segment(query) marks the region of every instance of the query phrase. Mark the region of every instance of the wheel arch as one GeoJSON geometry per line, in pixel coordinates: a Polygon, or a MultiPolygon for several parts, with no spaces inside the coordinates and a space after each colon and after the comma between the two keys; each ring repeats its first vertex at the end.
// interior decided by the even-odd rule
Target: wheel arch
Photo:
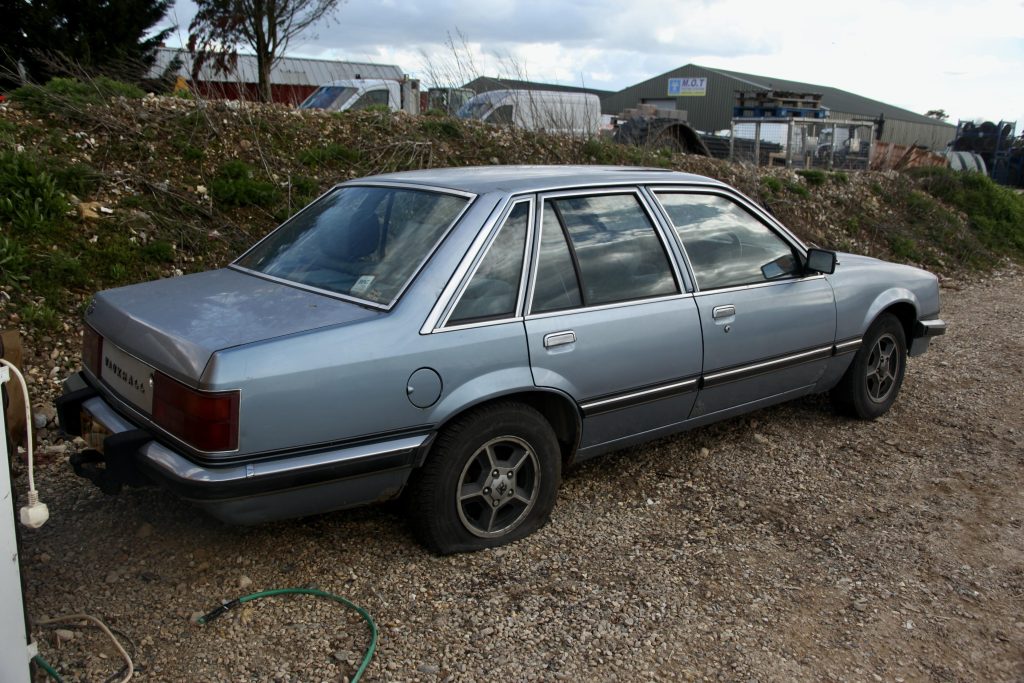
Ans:
{"type": "Polygon", "coordinates": [[[913,293],[906,289],[899,288],[888,290],[874,300],[873,305],[869,307],[863,323],[863,330],[862,335],[866,334],[869,328],[884,314],[890,314],[898,319],[904,331],[906,341],[908,345],[913,337],[914,327],[918,317],[918,307],[917,300],[913,293]]]}
{"type": "Polygon", "coordinates": [[[506,402],[518,402],[534,408],[548,421],[554,431],[560,447],[563,466],[570,464],[578,446],[582,431],[582,416],[576,404],[569,396],[557,391],[538,388],[493,395],[467,406],[448,416],[437,427],[438,432],[444,430],[447,426],[471,412],[492,404],[506,402]]]}

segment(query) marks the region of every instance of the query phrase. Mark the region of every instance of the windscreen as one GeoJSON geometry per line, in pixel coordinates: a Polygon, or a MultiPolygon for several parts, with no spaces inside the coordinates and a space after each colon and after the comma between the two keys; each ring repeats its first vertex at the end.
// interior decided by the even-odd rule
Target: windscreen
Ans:
{"type": "Polygon", "coordinates": [[[235,265],[266,275],[387,306],[395,300],[467,205],[468,198],[431,191],[396,188],[351,186],[337,189],[306,208],[237,260],[235,265]]]}
{"type": "Polygon", "coordinates": [[[485,115],[507,97],[507,93],[503,92],[491,92],[478,95],[470,99],[458,110],[456,117],[463,119],[483,119],[485,115]]]}
{"type": "Polygon", "coordinates": [[[300,104],[298,108],[307,109],[315,109],[340,110],[344,105],[357,91],[355,87],[332,86],[322,86],[315,91],[300,104]]]}

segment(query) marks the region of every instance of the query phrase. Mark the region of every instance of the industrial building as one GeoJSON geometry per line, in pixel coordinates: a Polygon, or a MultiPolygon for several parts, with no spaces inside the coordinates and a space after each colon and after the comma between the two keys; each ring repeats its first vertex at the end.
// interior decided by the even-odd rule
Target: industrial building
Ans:
{"type": "Polygon", "coordinates": [[[821,106],[829,108],[829,117],[847,120],[865,119],[877,122],[876,133],[881,141],[901,145],[918,145],[941,151],[952,141],[956,132],[956,126],[908,110],[831,87],[688,64],[602,98],[602,113],[616,114],[640,104],[652,104],[661,108],[686,110],[689,124],[698,130],[706,132],[728,130],[734,113],[737,91],[768,90],[781,90],[822,95],[821,106]],[[670,78],[674,89],[670,95],[670,78]]]}

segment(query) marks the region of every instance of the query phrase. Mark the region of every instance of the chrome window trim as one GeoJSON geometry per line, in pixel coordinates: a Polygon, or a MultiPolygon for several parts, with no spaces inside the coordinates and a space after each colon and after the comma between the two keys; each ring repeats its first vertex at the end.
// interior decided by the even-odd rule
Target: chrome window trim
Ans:
{"type": "Polygon", "coordinates": [[[480,322],[498,323],[521,318],[521,313],[525,296],[525,277],[528,267],[531,250],[534,215],[534,197],[532,195],[525,197],[511,198],[496,223],[496,227],[492,227],[486,243],[473,260],[470,272],[463,278],[449,305],[445,307],[445,311],[437,327],[445,329],[464,328],[472,326],[478,323],[467,323],[449,326],[449,321],[470,283],[484,261],[501,231],[507,224],[509,217],[519,204],[528,203],[527,228],[523,248],[523,258],[520,269],[519,287],[514,309],[510,316],[480,322]]]}
{"type": "MultiPolygon", "coordinates": [[[[582,311],[600,310],[623,305],[635,304],[687,296],[686,282],[681,275],[672,250],[654,210],[646,200],[640,186],[632,183],[611,186],[591,187],[584,189],[569,189],[538,193],[535,209],[536,213],[536,227],[530,267],[530,278],[524,311],[524,317],[529,320],[582,311]],[[535,314],[532,312],[533,298],[539,266],[539,247],[543,229],[543,210],[546,200],[578,196],[633,194],[636,197],[663,249],[678,291],[672,294],[589,306],[580,306],[535,314]]],[[[584,283],[579,282],[581,300],[584,283]]]]}
{"type": "MultiPolygon", "coordinates": [[[[706,188],[699,188],[683,186],[653,185],[647,187],[675,238],[680,249],[688,272],[693,281],[696,293],[732,291],[738,288],[761,285],[766,283],[752,283],[720,288],[703,289],[690,260],[684,243],[667,210],[658,196],[659,192],[670,194],[686,194],[719,196],[736,204],[755,220],[763,225],[806,259],[807,247],[800,239],[777,220],[743,195],[724,187],[706,188]]],[[[798,276],[791,276],[781,280],[765,281],[770,283],[811,279],[798,276]]]]}
{"type": "Polygon", "coordinates": [[[719,289],[699,290],[692,295],[695,297],[701,297],[720,294],[781,285],[820,279],[824,279],[824,274],[817,274],[809,276],[789,278],[742,285],[738,285],[719,289]]]}
{"type": "Polygon", "coordinates": [[[593,312],[617,308],[655,303],[680,299],[692,298],[693,294],[686,292],[644,299],[635,299],[587,307],[583,306],[539,313],[530,313],[522,317],[526,321],[538,320],[552,317],[576,314],[582,312],[593,312]]]}
{"type": "Polygon", "coordinates": [[[301,289],[385,311],[389,311],[395,306],[423,269],[475,202],[478,196],[474,193],[435,186],[409,183],[399,183],[383,181],[363,182],[355,181],[336,185],[269,232],[229,264],[228,268],[272,281],[296,287],[301,289]],[[433,246],[411,273],[392,299],[387,304],[375,302],[281,278],[256,271],[238,264],[239,261],[278,231],[282,229],[316,202],[331,193],[349,187],[383,187],[391,189],[417,190],[457,196],[468,199],[461,210],[443,231],[433,246]]]}

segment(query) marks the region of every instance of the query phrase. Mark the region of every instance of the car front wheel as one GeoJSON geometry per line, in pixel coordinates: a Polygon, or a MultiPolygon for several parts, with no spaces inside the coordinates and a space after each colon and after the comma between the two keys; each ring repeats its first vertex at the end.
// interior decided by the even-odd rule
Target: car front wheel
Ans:
{"type": "Polygon", "coordinates": [[[560,478],[561,462],[559,446],[551,426],[541,414],[529,406],[517,403],[499,403],[479,409],[457,420],[440,433],[424,466],[415,475],[406,498],[406,505],[413,528],[420,540],[430,549],[442,554],[471,551],[502,545],[528,535],[547,522],[554,504],[560,478]]]}
{"type": "Polygon", "coordinates": [[[905,373],[907,353],[905,335],[902,325],[896,317],[890,314],[883,314],[871,325],[851,365],[833,392],[833,398],[840,408],[849,414],[863,419],[872,420],[886,413],[894,402],[899,392],[905,373]]]}

